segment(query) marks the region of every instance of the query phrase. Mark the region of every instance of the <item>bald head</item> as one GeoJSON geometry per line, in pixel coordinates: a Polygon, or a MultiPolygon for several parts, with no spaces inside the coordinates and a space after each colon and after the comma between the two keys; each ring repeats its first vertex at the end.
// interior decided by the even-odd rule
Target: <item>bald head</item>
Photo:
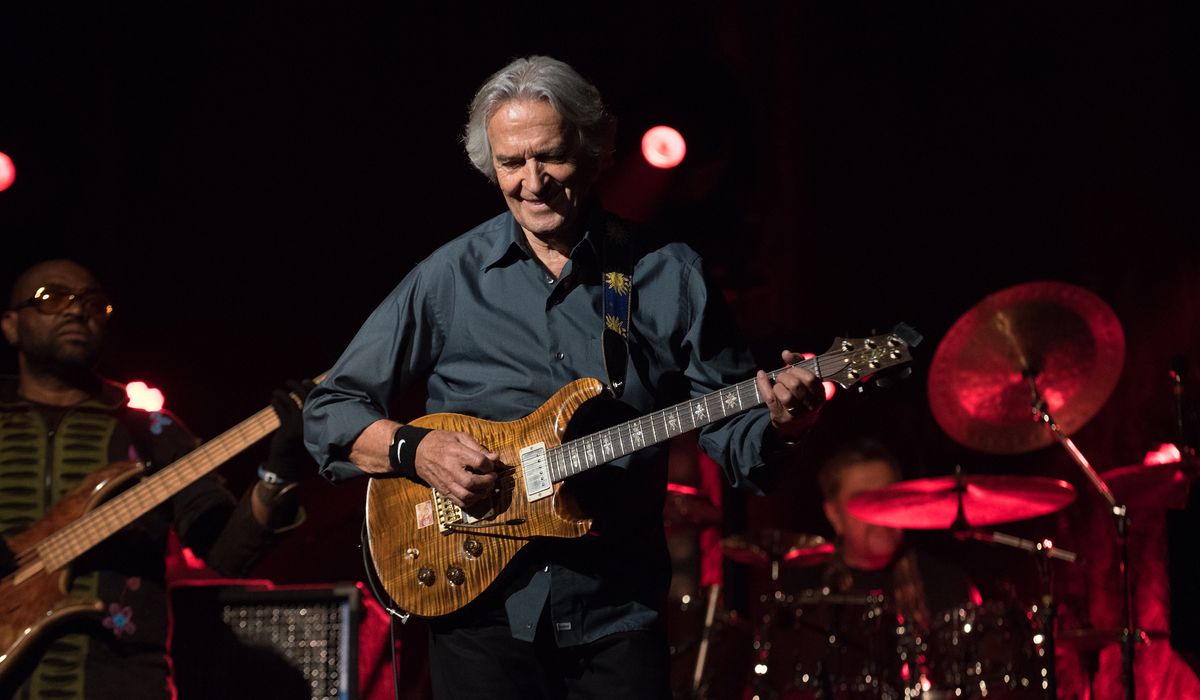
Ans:
{"type": "Polygon", "coordinates": [[[9,309],[31,298],[40,287],[54,285],[78,291],[86,289],[96,289],[100,287],[93,274],[81,265],[69,259],[56,259],[40,262],[27,269],[16,278],[12,288],[9,309]]]}

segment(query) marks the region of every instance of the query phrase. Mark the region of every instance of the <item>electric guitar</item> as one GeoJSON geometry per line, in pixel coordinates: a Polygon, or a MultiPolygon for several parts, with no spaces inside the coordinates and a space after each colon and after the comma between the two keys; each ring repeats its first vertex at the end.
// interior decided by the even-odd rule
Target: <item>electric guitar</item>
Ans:
{"type": "Polygon", "coordinates": [[[94,472],[51,507],[45,515],[28,529],[6,540],[8,546],[16,555],[16,569],[0,580],[0,679],[5,679],[22,657],[29,653],[38,637],[57,624],[78,615],[103,614],[105,604],[97,598],[69,592],[70,578],[69,565],[78,557],[275,430],[281,424],[274,410],[269,406],[122,492],[125,487],[144,475],[144,465],[132,462],[116,462],[94,472]]]}
{"type": "MultiPolygon", "coordinates": [[[[375,575],[385,591],[403,611],[421,617],[438,617],[458,610],[479,596],[528,542],[536,538],[574,538],[589,532],[592,522],[571,496],[568,478],[627,454],[764,404],[752,379],[562,444],[567,425],[580,406],[603,393],[603,385],[595,378],[582,378],[567,384],[535,411],[517,421],[497,422],[449,413],[427,415],[411,422],[418,427],[464,432],[500,456],[497,486],[490,497],[464,511],[431,487],[405,478],[371,479],[366,492],[366,538],[375,575]]],[[[795,364],[847,389],[881,370],[911,362],[910,350],[922,337],[903,323],[892,333],[861,339],[836,339],[828,352],[795,364]]],[[[772,380],[786,368],[769,373],[772,380]]]]}

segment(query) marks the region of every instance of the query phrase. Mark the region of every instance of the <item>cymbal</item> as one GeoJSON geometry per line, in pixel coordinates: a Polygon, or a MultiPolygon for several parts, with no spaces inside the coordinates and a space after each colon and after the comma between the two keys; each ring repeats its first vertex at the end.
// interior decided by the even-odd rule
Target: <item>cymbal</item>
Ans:
{"type": "Polygon", "coordinates": [[[664,508],[664,519],[668,524],[701,527],[707,527],[721,524],[723,517],[721,509],[715,505],[695,487],[682,484],[669,483],[664,508]]]}
{"type": "Polygon", "coordinates": [[[989,295],[955,322],[937,348],[929,372],[928,395],[934,417],[951,439],[973,449],[994,454],[1018,454],[1046,446],[1055,440],[1049,428],[1033,420],[1031,390],[1027,377],[1033,377],[1048,411],[1063,432],[1070,434],[1084,425],[1098,411],[1115,387],[1124,361],[1125,345],[1121,324],[1108,305],[1091,291],[1066,283],[1043,281],[1017,285],[989,295]]]}
{"type": "Polygon", "coordinates": [[[733,561],[757,567],[765,567],[776,561],[788,567],[805,567],[824,563],[833,553],[834,545],[821,536],[808,534],[794,533],[776,529],[765,529],[756,534],[743,534],[728,536],[722,540],[723,550],[726,557],[733,561]]]}
{"type": "Polygon", "coordinates": [[[919,479],[895,483],[881,489],[856,495],[847,502],[847,510],[852,516],[869,523],[889,527],[911,529],[948,529],[954,524],[958,510],[960,478],[963,513],[968,527],[985,526],[1037,517],[1060,510],[1075,500],[1075,488],[1065,481],[1042,477],[962,475],[919,479]]]}

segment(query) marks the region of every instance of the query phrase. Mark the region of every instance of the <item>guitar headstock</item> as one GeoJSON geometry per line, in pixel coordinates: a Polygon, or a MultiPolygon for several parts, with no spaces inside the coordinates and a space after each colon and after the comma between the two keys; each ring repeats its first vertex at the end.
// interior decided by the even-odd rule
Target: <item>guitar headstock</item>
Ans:
{"type": "Polygon", "coordinates": [[[880,371],[908,364],[912,361],[910,350],[921,342],[923,336],[906,323],[900,323],[889,333],[863,338],[836,338],[828,351],[806,364],[825,381],[831,381],[846,389],[869,379],[880,371]]]}

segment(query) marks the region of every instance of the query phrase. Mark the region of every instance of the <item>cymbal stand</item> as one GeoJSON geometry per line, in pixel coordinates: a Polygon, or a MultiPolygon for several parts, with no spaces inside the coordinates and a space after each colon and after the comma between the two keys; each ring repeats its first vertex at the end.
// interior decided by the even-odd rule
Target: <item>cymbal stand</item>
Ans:
{"type": "Polygon", "coordinates": [[[1122,656],[1122,673],[1126,700],[1135,700],[1134,656],[1135,634],[1129,574],[1128,531],[1129,523],[1126,505],[1117,503],[1114,495],[1071,439],[1055,422],[1047,409],[1047,403],[1036,386],[1036,373],[1026,372],[1025,376],[1031,390],[1033,418],[1044,423],[1108,504],[1115,523],[1119,553],[1123,615],[1121,642],[1122,656]]]}

